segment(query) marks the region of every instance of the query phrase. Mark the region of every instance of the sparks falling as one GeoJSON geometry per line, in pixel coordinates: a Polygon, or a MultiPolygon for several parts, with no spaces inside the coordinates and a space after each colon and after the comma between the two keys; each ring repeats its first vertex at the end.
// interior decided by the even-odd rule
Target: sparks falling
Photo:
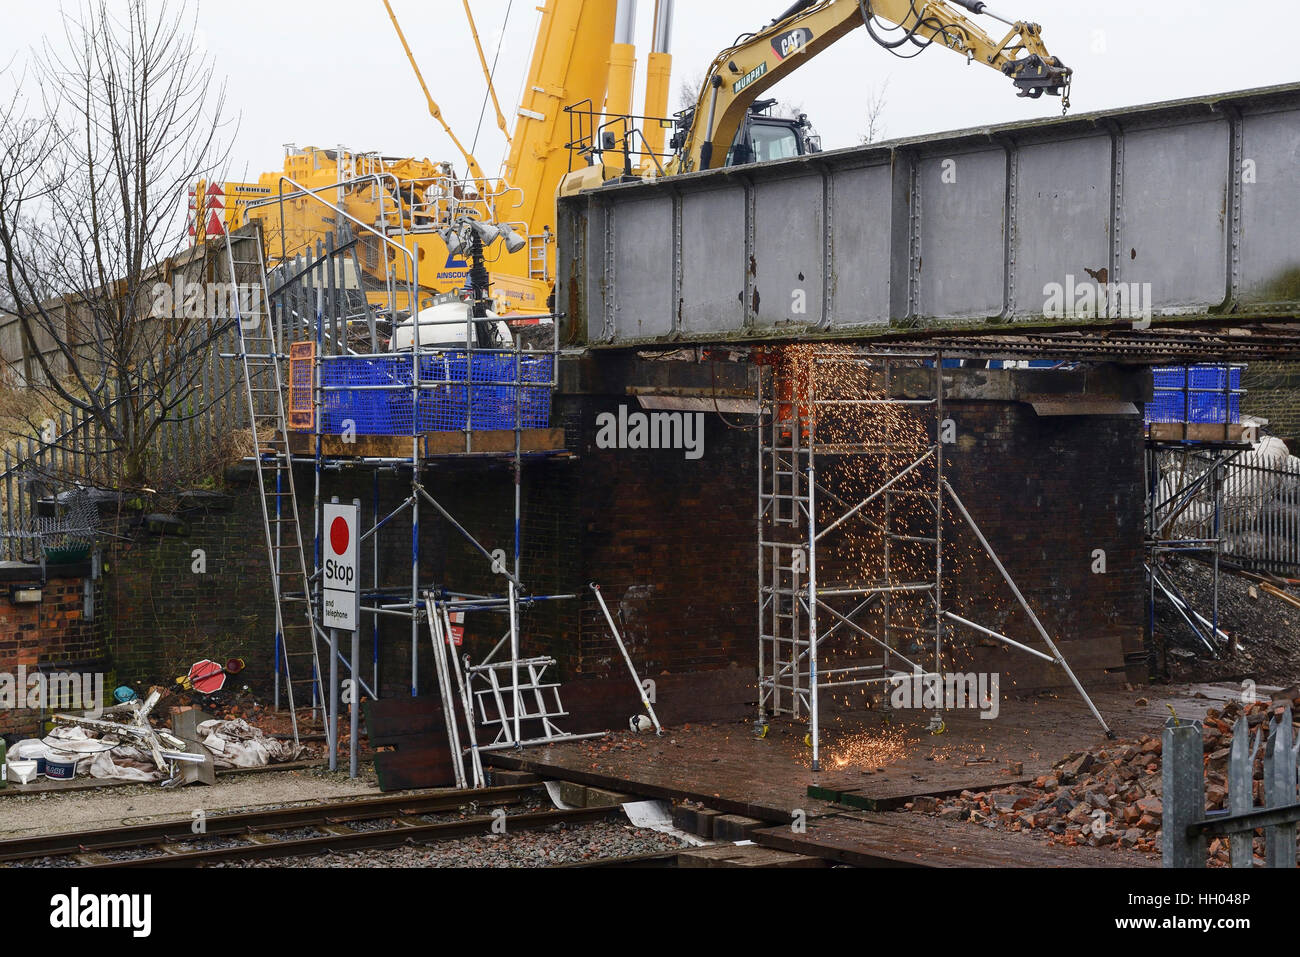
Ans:
{"type": "MultiPolygon", "coordinates": [[[[936,357],[871,357],[851,347],[821,344],[792,344],[768,352],[767,360],[775,369],[777,419],[792,444],[815,447],[818,593],[842,592],[819,599],[819,670],[823,675],[850,668],[858,678],[867,662],[884,660],[886,672],[911,671],[911,664],[937,672],[960,671],[973,660],[974,645],[986,640],[955,633],[941,616],[944,611],[973,616],[968,606],[978,603],[982,620],[1004,632],[1016,612],[1000,579],[941,491],[941,458],[954,448],[943,443],[941,405],[933,399],[939,375],[936,357]],[[852,618],[852,628],[834,613],[852,618]]],[[[823,726],[841,723],[844,712],[862,709],[864,684],[823,679],[823,726]]],[[[861,746],[867,754],[881,745],[869,734],[861,746]]],[[[797,622],[804,610],[788,609],[797,622]]]]}

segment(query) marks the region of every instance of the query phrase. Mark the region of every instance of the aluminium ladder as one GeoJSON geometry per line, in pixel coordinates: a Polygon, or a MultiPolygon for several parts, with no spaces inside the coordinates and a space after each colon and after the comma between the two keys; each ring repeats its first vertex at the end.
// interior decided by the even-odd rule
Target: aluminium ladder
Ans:
{"type": "Polygon", "coordinates": [[[322,703],[317,677],[325,673],[321,669],[317,627],[303,543],[293,471],[278,347],[271,316],[261,232],[255,233],[256,260],[236,260],[231,236],[226,234],[226,253],[232,283],[237,281],[237,267],[256,268],[259,280],[258,298],[245,317],[239,295],[234,296],[239,346],[238,358],[243,370],[249,425],[255,438],[259,497],[271,573],[276,622],[276,704],[278,708],[282,669],[295,742],[299,741],[294,685],[308,687],[313,710],[322,703]]]}

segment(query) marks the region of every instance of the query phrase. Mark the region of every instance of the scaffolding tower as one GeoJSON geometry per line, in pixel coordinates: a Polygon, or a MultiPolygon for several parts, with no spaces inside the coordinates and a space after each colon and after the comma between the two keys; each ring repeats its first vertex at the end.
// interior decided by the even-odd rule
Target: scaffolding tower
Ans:
{"type": "MultiPolygon", "coordinates": [[[[1061,667],[1107,734],[1112,732],[948,480],[945,446],[956,439],[945,409],[943,356],[937,352],[875,352],[833,347],[801,346],[777,360],[759,385],[758,494],[759,730],[777,716],[808,723],[813,770],[821,770],[821,714],[828,695],[853,688],[882,687],[919,677],[942,678],[950,628],[964,628],[1061,667]],[[956,614],[945,594],[945,507],[966,524],[1027,615],[1048,650],[1042,652],[956,614]],[[824,660],[835,645],[846,663],[828,665],[824,660]]],[[[931,712],[930,731],[943,731],[943,702],[940,698],[931,712]]]]}
{"type": "MultiPolygon", "coordinates": [[[[549,347],[525,349],[522,335],[488,346],[478,330],[499,320],[489,316],[483,287],[455,321],[427,321],[421,309],[452,300],[426,296],[409,238],[417,232],[444,235],[456,228],[456,196],[469,195],[474,183],[452,184],[407,221],[363,223],[326,197],[359,184],[310,190],[283,176],[278,202],[318,203],[333,215],[337,230],[312,250],[282,251],[273,274],[259,263],[267,323],[241,315],[241,361],[259,443],[256,456],[277,615],[274,654],[277,710],[282,687],[294,711],[294,686],[310,685],[313,709],[325,708],[330,767],[337,767],[340,674],[353,684],[351,772],[357,775],[357,702],[361,694],[380,697],[380,622],[409,623],[411,696],[420,696],[420,645],[430,641],[458,787],[483,786],[481,751],[590,737],[565,734],[554,722],[563,717],[558,685],[542,680],[553,659],[526,655],[520,632],[521,611],[541,603],[574,599],[576,595],[530,595],[522,577],[522,485],[525,460],[565,455],[563,444],[534,420],[548,418],[558,370],[560,316],[532,316],[529,320],[551,329],[549,347]],[[338,474],[369,471],[374,499],[362,512],[360,543],[368,552],[371,566],[360,595],[359,616],[371,626],[371,673],[365,675],[356,632],[349,657],[339,648],[339,634],[322,626],[322,510],[338,474]],[[426,481],[452,463],[509,466],[513,476],[513,501],[501,505],[512,517],[513,541],[495,549],[475,536],[431,491],[426,481]],[[421,552],[420,528],[430,514],[442,520],[481,557],[503,588],[495,595],[456,593],[434,579],[421,552]],[[378,309],[345,278],[361,241],[406,264],[404,284],[391,273],[378,309]],[[461,657],[450,615],[468,612],[495,614],[507,622],[503,637],[480,663],[461,657]],[[421,336],[434,326],[451,324],[465,337],[454,350],[421,348],[421,336]],[[381,572],[381,553],[410,553],[409,578],[389,582],[381,572]],[[381,476],[388,474],[408,491],[396,508],[381,507],[381,476]],[[291,466],[311,469],[310,520],[298,496],[291,466]],[[385,342],[381,327],[395,331],[399,323],[409,323],[411,347],[394,352],[395,335],[385,342]],[[305,617],[308,631],[295,648],[291,624],[305,617]],[[396,541],[393,527],[410,520],[410,540],[396,541]],[[475,723],[497,733],[480,745],[475,723]],[[301,673],[299,656],[312,656],[309,676],[301,673]],[[313,522],[311,539],[297,529],[303,519],[313,522]]],[[[490,220],[501,197],[475,195],[476,213],[460,211],[462,227],[490,220]]]]}

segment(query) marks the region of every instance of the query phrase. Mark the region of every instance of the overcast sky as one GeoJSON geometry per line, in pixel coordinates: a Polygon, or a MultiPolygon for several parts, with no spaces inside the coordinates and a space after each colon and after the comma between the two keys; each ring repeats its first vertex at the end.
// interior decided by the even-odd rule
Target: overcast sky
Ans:
{"type": "MultiPolygon", "coordinates": [[[[361,151],[460,160],[432,118],[380,0],[201,0],[183,0],[197,9],[203,42],[228,80],[229,102],[240,123],[231,154],[231,178],[240,179],[280,168],[284,144],[349,147],[361,151]]],[[[1048,48],[1075,70],[1074,113],[1300,80],[1294,49],[1295,0],[1144,0],[999,0],[990,7],[1004,16],[1040,22],[1048,48]]],[[[897,60],[860,30],[814,60],[770,93],[799,106],[811,116],[829,148],[856,144],[865,128],[869,94],[889,83],[883,119],[886,138],[936,132],[983,124],[1060,115],[1059,99],[1019,100],[1009,80],[936,46],[911,61],[897,60]]],[[[476,138],[484,86],[460,0],[391,0],[434,95],[454,129],[467,144],[476,138]]],[[[788,0],[677,0],[673,110],[681,80],[698,76],[716,54],[739,34],[759,28],[789,6],[788,0]]],[[[539,0],[471,0],[490,61],[501,44],[497,88],[508,116],[519,99],[537,25],[539,0]]],[[[4,45],[20,57],[48,33],[58,34],[59,3],[0,0],[4,45]]],[[[495,170],[505,148],[489,107],[475,151],[484,169],[495,170]]],[[[654,0],[639,0],[643,71],[654,0]]],[[[981,16],[980,23],[993,34],[1001,24],[981,16]]],[[[637,100],[639,110],[644,87],[640,78],[637,100]]]]}

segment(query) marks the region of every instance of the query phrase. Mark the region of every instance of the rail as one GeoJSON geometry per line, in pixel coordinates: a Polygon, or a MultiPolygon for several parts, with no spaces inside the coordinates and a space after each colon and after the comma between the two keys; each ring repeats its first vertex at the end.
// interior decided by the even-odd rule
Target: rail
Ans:
{"type": "MultiPolygon", "coordinates": [[[[446,812],[515,806],[541,789],[539,785],[530,784],[480,789],[466,792],[419,792],[384,798],[329,802],[307,806],[207,816],[201,832],[195,833],[193,819],[65,833],[0,841],[0,865],[68,858],[70,867],[186,867],[218,862],[258,860],[397,846],[408,843],[429,843],[489,833],[499,816],[479,815],[429,823],[424,817],[446,812]],[[390,820],[391,826],[376,829],[369,824],[390,820]],[[303,828],[317,831],[303,836],[303,828]]],[[[508,816],[511,831],[598,820],[619,810],[615,807],[563,810],[526,810],[508,816]]]]}

